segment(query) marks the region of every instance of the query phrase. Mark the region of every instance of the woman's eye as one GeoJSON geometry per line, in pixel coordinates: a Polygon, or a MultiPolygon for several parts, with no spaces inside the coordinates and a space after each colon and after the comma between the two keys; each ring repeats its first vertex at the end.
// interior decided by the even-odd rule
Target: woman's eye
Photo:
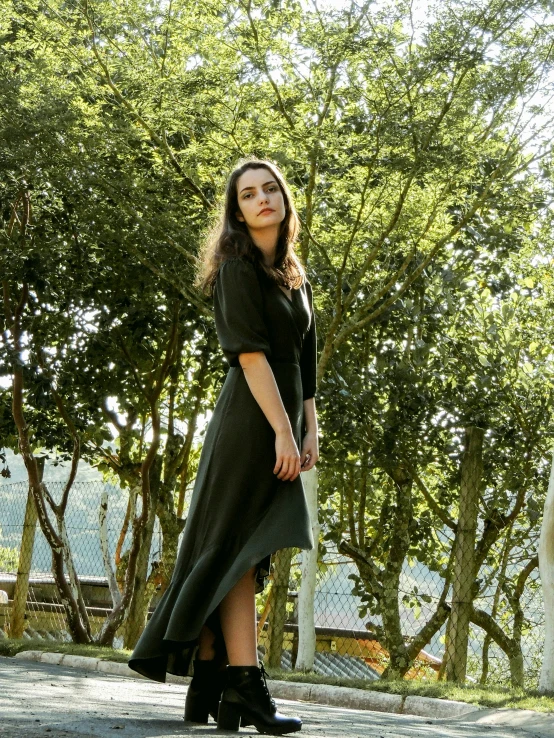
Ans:
{"type": "MultiPolygon", "coordinates": [[[[267,192],[274,192],[278,189],[277,188],[276,186],[272,186],[266,189],[267,192]]],[[[245,199],[251,196],[253,194],[251,193],[246,193],[243,197],[243,199],[245,199]]]]}

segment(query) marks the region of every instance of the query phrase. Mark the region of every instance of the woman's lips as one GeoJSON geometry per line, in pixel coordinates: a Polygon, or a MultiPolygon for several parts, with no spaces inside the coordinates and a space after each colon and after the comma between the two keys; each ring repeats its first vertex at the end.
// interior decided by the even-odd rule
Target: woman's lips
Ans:
{"type": "Polygon", "coordinates": [[[260,215],[267,214],[275,211],[272,209],[264,209],[258,214],[260,215]]]}

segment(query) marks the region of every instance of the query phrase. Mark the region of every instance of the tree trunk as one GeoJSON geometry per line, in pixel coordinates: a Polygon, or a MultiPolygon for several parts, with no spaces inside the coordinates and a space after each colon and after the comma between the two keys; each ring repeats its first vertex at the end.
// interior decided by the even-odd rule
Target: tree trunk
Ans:
{"type": "MultiPolygon", "coordinates": [[[[410,641],[409,645],[405,645],[403,651],[399,643],[404,640],[400,631],[399,618],[395,633],[396,653],[381,678],[403,678],[420,652],[432,639],[446,621],[450,612],[450,607],[446,602],[446,598],[449,587],[449,580],[447,576],[435,612],[410,641]]],[[[382,572],[378,572],[371,558],[371,552],[363,552],[356,548],[346,541],[342,541],[339,545],[339,551],[352,558],[356,563],[366,591],[372,592],[380,604],[383,597],[383,587],[380,582],[382,572]]],[[[367,621],[366,626],[372,633],[372,638],[376,638],[386,649],[390,646],[391,638],[385,634],[384,627],[367,621]]]]}
{"type": "Polygon", "coordinates": [[[383,679],[402,679],[410,667],[411,662],[402,632],[399,603],[399,592],[400,578],[404,561],[410,545],[410,525],[412,517],[411,477],[402,465],[387,471],[395,483],[397,494],[397,500],[394,512],[394,528],[387,563],[381,575],[380,608],[383,626],[384,640],[390,658],[389,663],[382,676],[383,679]]]}
{"type": "Polygon", "coordinates": [[[520,650],[518,653],[511,655],[509,660],[510,672],[511,686],[515,689],[524,687],[524,664],[523,655],[520,650]]]}
{"type": "Polygon", "coordinates": [[[554,457],[553,459],[548,489],[544,509],[539,542],[539,571],[542,584],[545,618],[545,639],[542,664],[538,689],[542,693],[554,692],[554,457]]]}
{"type": "Polygon", "coordinates": [[[497,644],[504,652],[509,660],[512,687],[522,687],[524,674],[523,665],[523,657],[520,645],[518,641],[508,636],[489,613],[474,608],[472,604],[470,615],[471,621],[484,630],[497,644]]]}
{"type": "Polygon", "coordinates": [[[461,473],[459,515],[454,545],[455,549],[452,582],[453,580],[452,608],[447,630],[446,653],[446,676],[448,681],[457,682],[464,682],[466,677],[468,642],[473,599],[473,591],[475,579],[475,554],[476,532],[479,503],[479,494],[482,481],[483,467],[482,459],[484,431],[472,425],[466,429],[464,456],[461,465],[461,473]]]}
{"type": "Polygon", "coordinates": [[[99,527],[100,547],[102,555],[104,570],[107,579],[113,607],[117,607],[121,602],[121,593],[118,586],[114,570],[112,566],[109,550],[107,521],[108,513],[108,495],[106,491],[102,493],[99,513],[99,527]]]}
{"type": "Polygon", "coordinates": [[[141,541],[137,557],[134,577],[133,592],[125,623],[124,648],[132,650],[136,644],[145,626],[150,602],[154,593],[154,588],[148,575],[148,570],[156,513],[156,504],[160,484],[161,458],[157,455],[150,471],[150,501],[147,519],[140,533],[141,541]]]}
{"type": "MultiPolygon", "coordinates": [[[[19,556],[17,573],[10,619],[9,637],[16,639],[22,638],[25,627],[25,619],[26,607],[29,585],[29,578],[32,562],[37,521],[38,517],[31,487],[28,492],[24,519],[22,539],[19,556]]],[[[45,462],[45,457],[36,458],[39,481],[42,481],[45,462]]]]}
{"type": "Polygon", "coordinates": [[[185,522],[174,514],[166,510],[166,514],[158,515],[162,532],[162,547],[160,567],[158,575],[158,583],[160,586],[160,594],[163,594],[169,585],[175,566],[178,550],[179,537],[185,522]]]}
{"type": "Polygon", "coordinates": [[[516,586],[512,594],[506,588],[505,593],[509,601],[514,615],[512,629],[512,638],[514,646],[510,661],[511,677],[512,687],[517,688],[519,687],[524,688],[524,668],[523,655],[521,645],[524,622],[524,612],[521,603],[521,599],[528,579],[530,575],[538,565],[538,555],[534,555],[527,563],[518,576],[516,586]]]}
{"type": "Polygon", "coordinates": [[[293,548],[286,548],[278,550],[274,557],[274,576],[271,594],[271,609],[268,620],[268,644],[267,662],[269,667],[280,669],[283,644],[283,638],[286,619],[286,608],[293,548]]]}
{"type": "Polygon", "coordinates": [[[318,491],[317,468],[315,467],[303,474],[303,479],[309,511],[314,542],[314,548],[310,550],[304,550],[302,555],[301,585],[298,597],[298,652],[294,669],[313,670],[316,646],[314,611],[314,606],[317,572],[319,535],[321,527],[318,521],[318,491]]]}
{"type": "MultiPolygon", "coordinates": [[[[512,545],[512,527],[507,532],[502,554],[500,566],[496,577],[497,581],[491,612],[491,617],[496,618],[500,602],[501,593],[505,590],[506,576],[506,572],[512,545]]],[[[489,649],[492,642],[492,636],[487,632],[483,641],[482,650],[482,661],[481,674],[479,683],[485,685],[488,679],[489,661],[489,649]]]]}
{"type": "Polygon", "coordinates": [[[161,484],[156,509],[162,533],[162,549],[156,585],[160,585],[160,593],[164,592],[169,584],[174,569],[178,551],[179,536],[186,523],[175,512],[174,489],[177,483],[177,478],[173,474],[170,479],[165,479],[161,484]]]}
{"type": "MultiPolygon", "coordinates": [[[[24,381],[23,364],[19,358],[12,363],[12,414],[17,430],[19,449],[27,471],[29,488],[32,493],[39,525],[52,551],[52,570],[61,602],[67,618],[68,627],[76,643],[90,643],[88,620],[86,615],[83,623],[78,604],[73,595],[72,589],[66,579],[64,569],[64,544],[54,527],[46,509],[46,497],[48,493],[49,504],[53,507],[52,500],[40,478],[39,465],[33,453],[30,439],[32,431],[27,423],[24,412],[24,381]]],[[[22,334],[21,319],[29,298],[29,285],[24,283],[16,309],[12,312],[9,284],[3,281],[3,300],[5,316],[10,329],[16,356],[20,357],[23,349],[21,339],[22,334]]],[[[73,478],[69,478],[63,495],[66,500],[73,478]]],[[[74,451],[72,471],[75,472],[77,457],[74,451]]]]}

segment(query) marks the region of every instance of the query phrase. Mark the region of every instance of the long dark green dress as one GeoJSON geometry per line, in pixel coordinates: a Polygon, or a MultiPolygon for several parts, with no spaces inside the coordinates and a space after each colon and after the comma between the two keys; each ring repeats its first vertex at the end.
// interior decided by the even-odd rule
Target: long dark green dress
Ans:
{"type": "Polygon", "coordinates": [[[218,272],[214,293],[214,309],[217,334],[224,354],[230,366],[207,428],[188,514],[172,579],[136,646],[129,662],[132,669],[156,681],[165,681],[167,672],[180,675],[192,675],[192,662],[201,628],[205,622],[215,633],[219,647],[225,649],[219,618],[219,603],[249,568],[256,565],[256,593],[263,591],[269,573],[272,553],[287,546],[310,550],[314,545],[301,474],[293,481],[279,480],[273,472],[275,464],[275,433],[249,388],[237,356],[243,352],[264,351],[272,369],[300,451],[305,428],[302,400],[314,397],[316,386],[316,329],[310,283],[306,280],[300,288],[292,291],[292,300],[259,268],[243,257],[235,257],[223,263],[218,272]]]}

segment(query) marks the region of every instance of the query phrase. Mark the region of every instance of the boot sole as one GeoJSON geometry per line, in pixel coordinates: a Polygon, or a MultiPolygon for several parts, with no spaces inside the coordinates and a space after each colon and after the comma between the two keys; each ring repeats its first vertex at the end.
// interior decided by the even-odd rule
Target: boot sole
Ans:
{"type": "Polygon", "coordinates": [[[276,726],[269,726],[259,723],[256,718],[251,715],[248,710],[244,710],[233,704],[221,702],[219,707],[217,723],[217,729],[234,732],[238,732],[240,726],[254,726],[259,733],[274,735],[283,735],[295,732],[301,730],[302,724],[298,725],[293,725],[289,728],[276,726]]]}

